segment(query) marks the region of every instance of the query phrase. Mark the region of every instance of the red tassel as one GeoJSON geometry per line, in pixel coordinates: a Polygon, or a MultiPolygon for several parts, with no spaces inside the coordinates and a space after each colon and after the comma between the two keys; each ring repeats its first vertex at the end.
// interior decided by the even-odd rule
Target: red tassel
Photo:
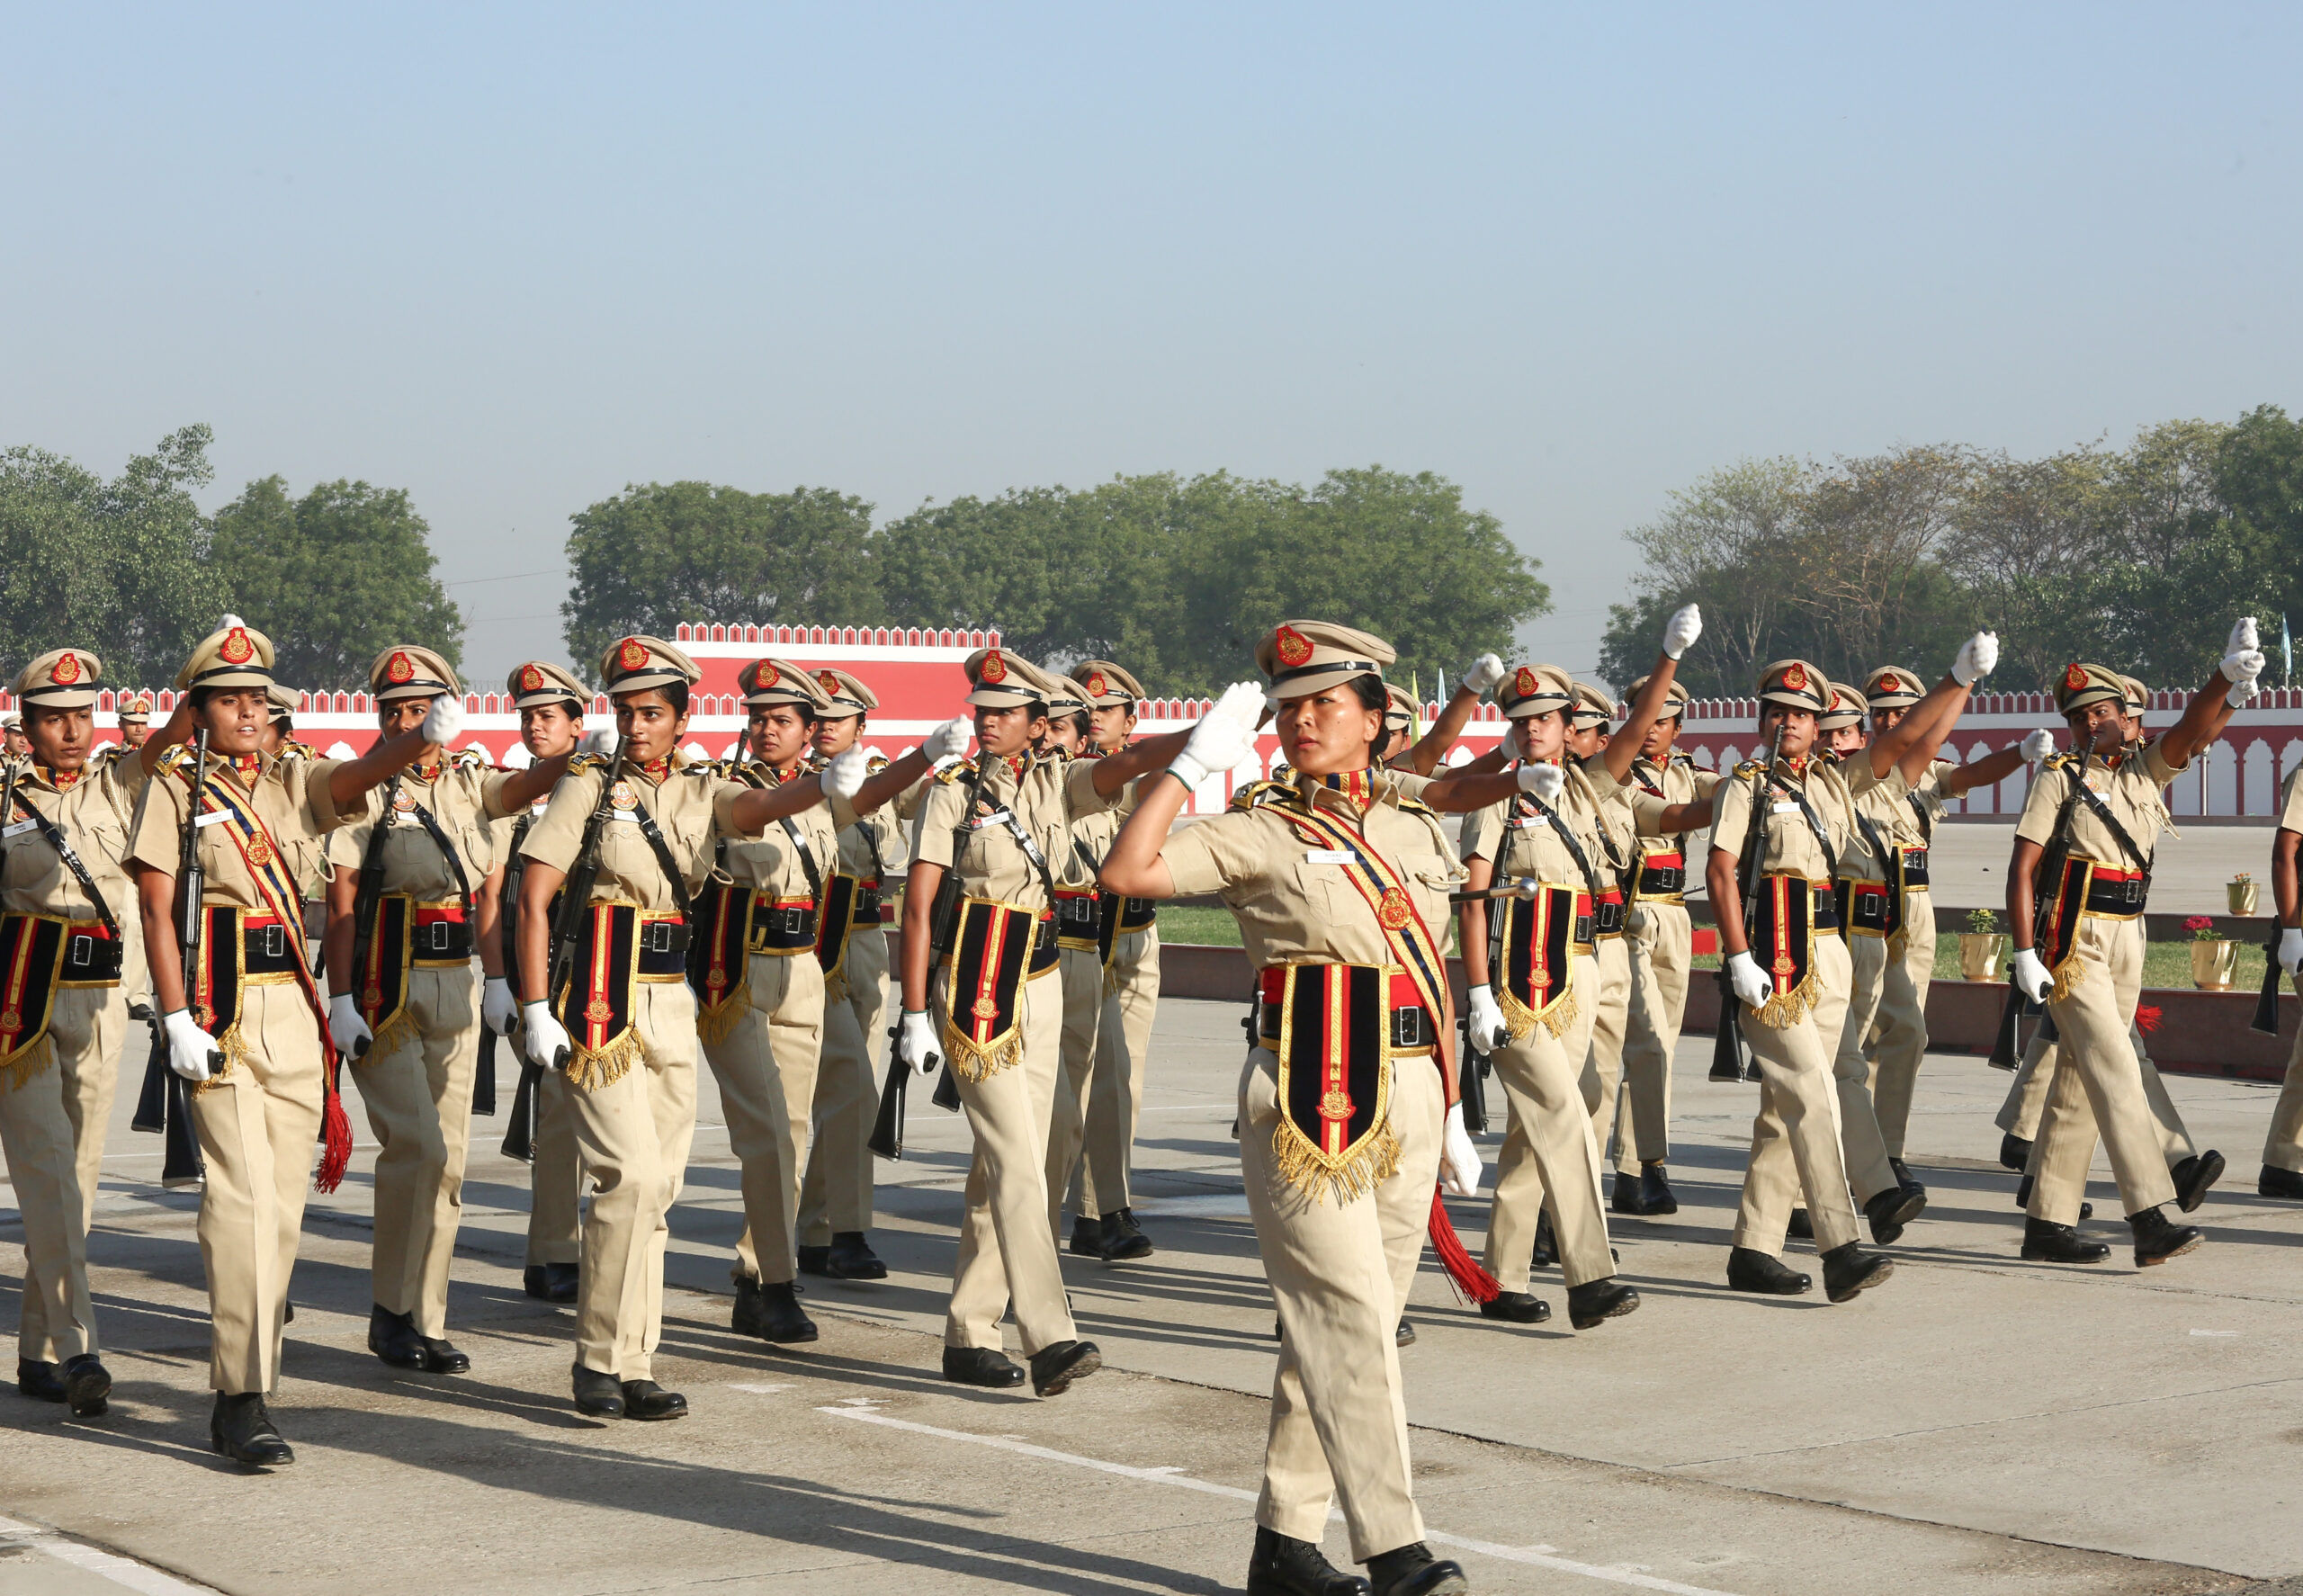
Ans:
{"type": "Polygon", "coordinates": [[[2136,1012],[2135,1019],[2139,1029],[2146,1035],[2155,1032],[2161,1022],[2163,1009],[2156,1006],[2139,1006],[2136,1012]]]}
{"type": "Polygon", "coordinates": [[[1442,1191],[1435,1186],[1428,1234],[1445,1272],[1459,1296],[1477,1304],[1493,1301],[1501,1293],[1501,1284],[1474,1260],[1461,1242],[1444,1206],[1442,1191]]]}
{"type": "Polygon", "coordinates": [[[323,1071],[324,1099],[322,1134],[323,1151],[314,1179],[315,1189],[323,1194],[332,1193],[339,1187],[348,1169],[353,1145],[352,1132],[338,1089],[336,1060],[331,1054],[325,1059],[323,1071]]]}

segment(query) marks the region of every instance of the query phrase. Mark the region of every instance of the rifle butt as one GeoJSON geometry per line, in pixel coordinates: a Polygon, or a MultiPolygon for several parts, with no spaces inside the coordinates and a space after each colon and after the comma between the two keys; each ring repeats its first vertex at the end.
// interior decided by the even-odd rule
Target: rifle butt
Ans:
{"type": "Polygon", "coordinates": [[[498,1036],[493,1028],[483,1024],[479,1047],[470,1110],[473,1115],[492,1117],[497,1110],[496,1056],[498,1036]]]}
{"type": "Polygon", "coordinates": [[[1740,1002],[1734,992],[1723,968],[1718,984],[1720,988],[1720,1010],[1715,1039],[1714,1055],[1707,1079],[1716,1083],[1733,1083],[1743,1080],[1745,1067],[1740,1027],[1740,1002]]]}
{"type": "Polygon", "coordinates": [[[182,1189],[201,1186],[204,1181],[204,1160],[192,1119],[188,1089],[184,1080],[169,1069],[163,1089],[165,1104],[164,1162],[161,1180],[165,1188],[182,1189]]]}
{"type": "Polygon", "coordinates": [[[153,1041],[131,1124],[133,1131],[161,1134],[166,1130],[168,1082],[175,1075],[168,1064],[166,1040],[155,1026],[153,1041]]]}
{"type": "Polygon", "coordinates": [[[2265,973],[2250,1028],[2257,1033],[2276,1036],[2278,1031],[2278,1012],[2281,971],[2278,957],[2278,939],[2275,936],[2266,947],[2265,973]]]}
{"type": "Polygon", "coordinates": [[[1484,1134],[1488,1128],[1488,1115],[1484,1098],[1483,1074],[1487,1066],[1486,1055],[1472,1047],[1468,1024],[1465,1020],[1459,1027],[1465,1044],[1459,1052],[1458,1086],[1460,1105],[1466,1131],[1474,1134],[1484,1134]]]}
{"type": "Polygon", "coordinates": [[[867,1143],[870,1153],[895,1162],[901,1160],[909,1068],[899,1057],[891,1057],[874,1125],[867,1143]]]}
{"type": "Polygon", "coordinates": [[[523,1062],[500,1150],[503,1155],[524,1163],[533,1163],[534,1133],[541,1066],[523,1062]]]}
{"type": "Polygon", "coordinates": [[[931,1099],[935,1106],[953,1113],[961,1112],[963,1103],[956,1082],[956,1076],[947,1058],[940,1067],[938,1082],[931,1099]]]}
{"type": "Polygon", "coordinates": [[[2018,1062],[2018,1026],[2025,1000],[2011,976],[2008,991],[1988,1060],[1992,1067],[2013,1071],[2018,1062]]]}

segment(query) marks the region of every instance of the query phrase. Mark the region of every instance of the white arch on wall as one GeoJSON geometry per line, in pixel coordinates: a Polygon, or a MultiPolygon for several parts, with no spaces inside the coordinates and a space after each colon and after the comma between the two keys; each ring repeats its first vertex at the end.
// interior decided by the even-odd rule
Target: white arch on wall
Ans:
{"type": "Polygon", "coordinates": [[[2195,758],[2190,767],[2177,777],[2169,789],[2168,801],[2172,812],[2178,817],[2199,817],[2201,813],[2201,773],[2205,762],[2195,758]]]}
{"type": "MultiPolygon", "coordinates": [[[[1997,812],[1997,789],[1990,785],[1972,790],[1966,798],[1967,812],[1976,814],[1986,814],[1997,812]]],[[[1977,741],[1968,751],[1967,763],[1985,758],[1992,750],[1987,743],[1977,741]]]]}
{"type": "Polygon", "coordinates": [[[2249,744],[2243,761],[2245,801],[2242,812],[2252,815],[2271,815],[2275,809],[2277,783],[2269,740],[2258,739],[2249,744]]]}
{"type": "Polygon", "coordinates": [[[2303,740],[2290,740],[2282,749],[2280,763],[2280,778],[2281,785],[2303,762],[2303,740]]]}

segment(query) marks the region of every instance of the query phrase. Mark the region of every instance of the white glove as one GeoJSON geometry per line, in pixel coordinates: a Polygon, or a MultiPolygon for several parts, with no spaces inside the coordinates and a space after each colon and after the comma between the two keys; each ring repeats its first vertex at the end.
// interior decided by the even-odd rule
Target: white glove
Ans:
{"type": "Polygon", "coordinates": [[[426,743],[444,748],[452,742],[463,728],[465,713],[461,699],[456,695],[444,694],[434,699],[421,727],[422,737],[426,743]]]}
{"type": "Polygon", "coordinates": [[[1469,988],[1467,1004],[1470,1036],[1474,1047],[1481,1053],[1492,1053],[1503,1045],[1509,1035],[1507,1024],[1488,983],[1469,988]]]}
{"type": "Polygon", "coordinates": [[[928,1012],[905,1010],[901,1015],[898,1040],[898,1058],[918,1075],[924,1077],[933,1073],[941,1062],[939,1041],[928,1012]]]}
{"type": "Polygon", "coordinates": [[[1547,806],[1555,803],[1564,785],[1564,772],[1563,767],[1548,763],[1528,763],[1519,766],[1516,775],[1517,783],[1520,790],[1532,795],[1547,806]]]}
{"type": "Polygon", "coordinates": [[[1689,604],[1677,610],[1667,622],[1663,633],[1662,652],[1675,662],[1701,635],[1703,624],[1698,604],[1689,604]]]}
{"type": "Polygon", "coordinates": [[[1460,686],[1476,695],[1483,695],[1500,683],[1505,674],[1502,663],[1496,654],[1489,652],[1481,655],[1460,679],[1460,686]]]}
{"type": "Polygon", "coordinates": [[[2244,674],[2231,678],[2231,685],[2227,693],[2227,704],[2234,709],[2242,707],[2258,695],[2257,679],[2266,662],[2260,651],[2248,651],[2227,657],[2223,668],[2228,677],[2236,662],[2244,674]]]}
{"type": "Polygon", "coordinates": [[[2052,754],[2056,747],[2054,734],[2043,727],[2026,734],[2020,746],[2022,757],[2028,763],[2036,766],[2052,754]]]}
{"type": "Polygon", "coordinates": [[[223,615],[220,623],[219,630],[225,630],[246,625],[243,618],[235,614],[227,613],[223,615]]]}
{"type": "Polygon", "coordinates": [[[594,728],[586,732],[579,745],[579,751],[602,758],[613,757],[620,736],[614,727],[594,728]]]}
{"type": "Polygon", "coordinates": [[[363,1057],[372,1040],[371,1030],[360,1015],[354,998],[349,992],[332,996],[328,1018],[330,1038],[338,1054],[349,1058],[363,1057]]]}
{"type": "Polygon", "coordinates": [[[2018,949],[2014,954],[2011,973],[2015,984],[2027,999],[2035,1002],[2043,1000],[2053,984],[2053,977],[2033,949],[2018,949]]]}
{"type": "Polygon", "coordinates": [[[922,756],[933,764],[964,753],[972,731],[972,722],[966,717],[955,717],[936,727],[921,744],[922,756]]]}
{"type": "Polygon", "coordinates": [[[1740,1001],[1755,1009],[1764,1006],[1774,995],[1772,980],[1760,968],[1750,950],[1730,955],[1726,965],[1732,988],[1740,1001]]]}
{"type": "Polygon", "coordinates": [[[1214,775],[1239,766],[1253,749],[1252,717],[1263,703],[1263,690],[1256,684],[1236,683],[1226,688],[1208,714],[1195,725],[1184,749],[1169,768],[1194,790],[1214,775]]]}
{"type": "Polygon", "coordinates": [[[1995,632],[1979,632],[1974,634],[1960,646],[1950,670],[1953,679],[1963,687],[1970,686],[1995,668],[1999,655],[1999,646],[1995,632]]]}
{"type": "Polygon", "coordinates": [[[2227,640],[2227,656],[2242,652],[2257,650],[2261,646],[2256,620],[2252,615],[2240,617],[2232,629],[2227,640]]]}
{"type": "Polygon", "coordinates": [[[2276,958],[2281,968],[2291,975],[2303,974],[2303,929],[2289,928],[2282,929],[2276,958]]]}
{"type": "Polygon", "coordinates": [[[572,1048],[571,1038],[551,1012],[548,1003],[538,1000],[522,1005],[521,1015],[524,1051],[530,1063],[544,1068],[553,1067],[560,1054],[572,1048]]]}
{"type": "Polygon", "coordinates": [[[827,794],[846,800],[854,798],[867,779],[869,757],[861,746],[853,746],[829,761],[820,774],[820,784],[827,794]]]}
{"type": "Polygon", "coordinates": [[[489,977],[485,979],[482,1006],[482,1022],[488,1030],[500,1036],[509,1036],[517,1022],[519,1008],[507,978],[489,977]]]}
{"type": "Polygon", "coordinates": [[[216,1039],[194,1022],[188,1008],[173,1010],[163,1017],[163,1026],[169,1047],[169,1063],[174,1071],[187,1080],[201,1082],[211,1080],[221,1066],[221,1049],[216,1039]]]}
{"type": "Polygon", "coordinates": [[[1479,1154],[1465,1125],[1461,1102],[1449,1107],[1444,1128],[1439,1185],[1447,1195],[1465,1198],[1477,1196],[1483,1171],[1479,1154]]]}

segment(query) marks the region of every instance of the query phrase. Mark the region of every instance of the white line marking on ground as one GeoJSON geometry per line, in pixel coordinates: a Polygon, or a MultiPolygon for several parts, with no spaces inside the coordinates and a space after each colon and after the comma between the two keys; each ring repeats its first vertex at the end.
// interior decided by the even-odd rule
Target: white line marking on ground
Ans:
{"type": "Polygon", "coordinates": [[[730,1383],[728,1388],[735,1391],[757,1394],[766,1394],[793,1388],[793,1383],[730,1383]]]}
{"type": "Polygon", "coordinates": [[[1216,1103],[1213,1104],[1153,1106],[1145,1107],[1144,1112],[1199,1111],[1227,1110],[1236,1108],[1235,1103],[1216,1103]]]}
{"type": "Polygon", "coordinates": [[[2227,1330],[2192,1329],[2188,1333],[2193,1337],[2234,1337],[2239,1334],[2238,1331],[2227,1330]]]}
{"type": "Polygon", "coordinates": [[[0,1538],[13,1544],[31,1546],[56,1560],[144,1596],[213,1596],[213,1588],[193,1584],[157,1569],[67,1538],[57,1532],[0,1517],[0,1538]]]}
{"type": "MultiPolygon", "coordinates": [[[[1026,1441],[945,1429],[872,1412],[851,1405],[820,1407],[817,1412],[923,1435],[1008,1451],[1040,1460],[1082,1467],[1145,1483],[1170,1486],[1250,1503],[1259,1500],[1256,1493],[1205,1481],[1181,1472],[1177,1466],[1142,1467],[1059,1451],[1026,1441]]],[[[1594,1565],[1555,1556],[1550,1547],[1513,1547],[1427,1529],[1426,1542],[1508,1561],[1676,1596],[1729,1596],[1725,1592],[1671,1581],[1627,1568],[1594,1565]]],[[[1331,1509],[1331,1519],[1341,1516],[1331,1509]]]]}

